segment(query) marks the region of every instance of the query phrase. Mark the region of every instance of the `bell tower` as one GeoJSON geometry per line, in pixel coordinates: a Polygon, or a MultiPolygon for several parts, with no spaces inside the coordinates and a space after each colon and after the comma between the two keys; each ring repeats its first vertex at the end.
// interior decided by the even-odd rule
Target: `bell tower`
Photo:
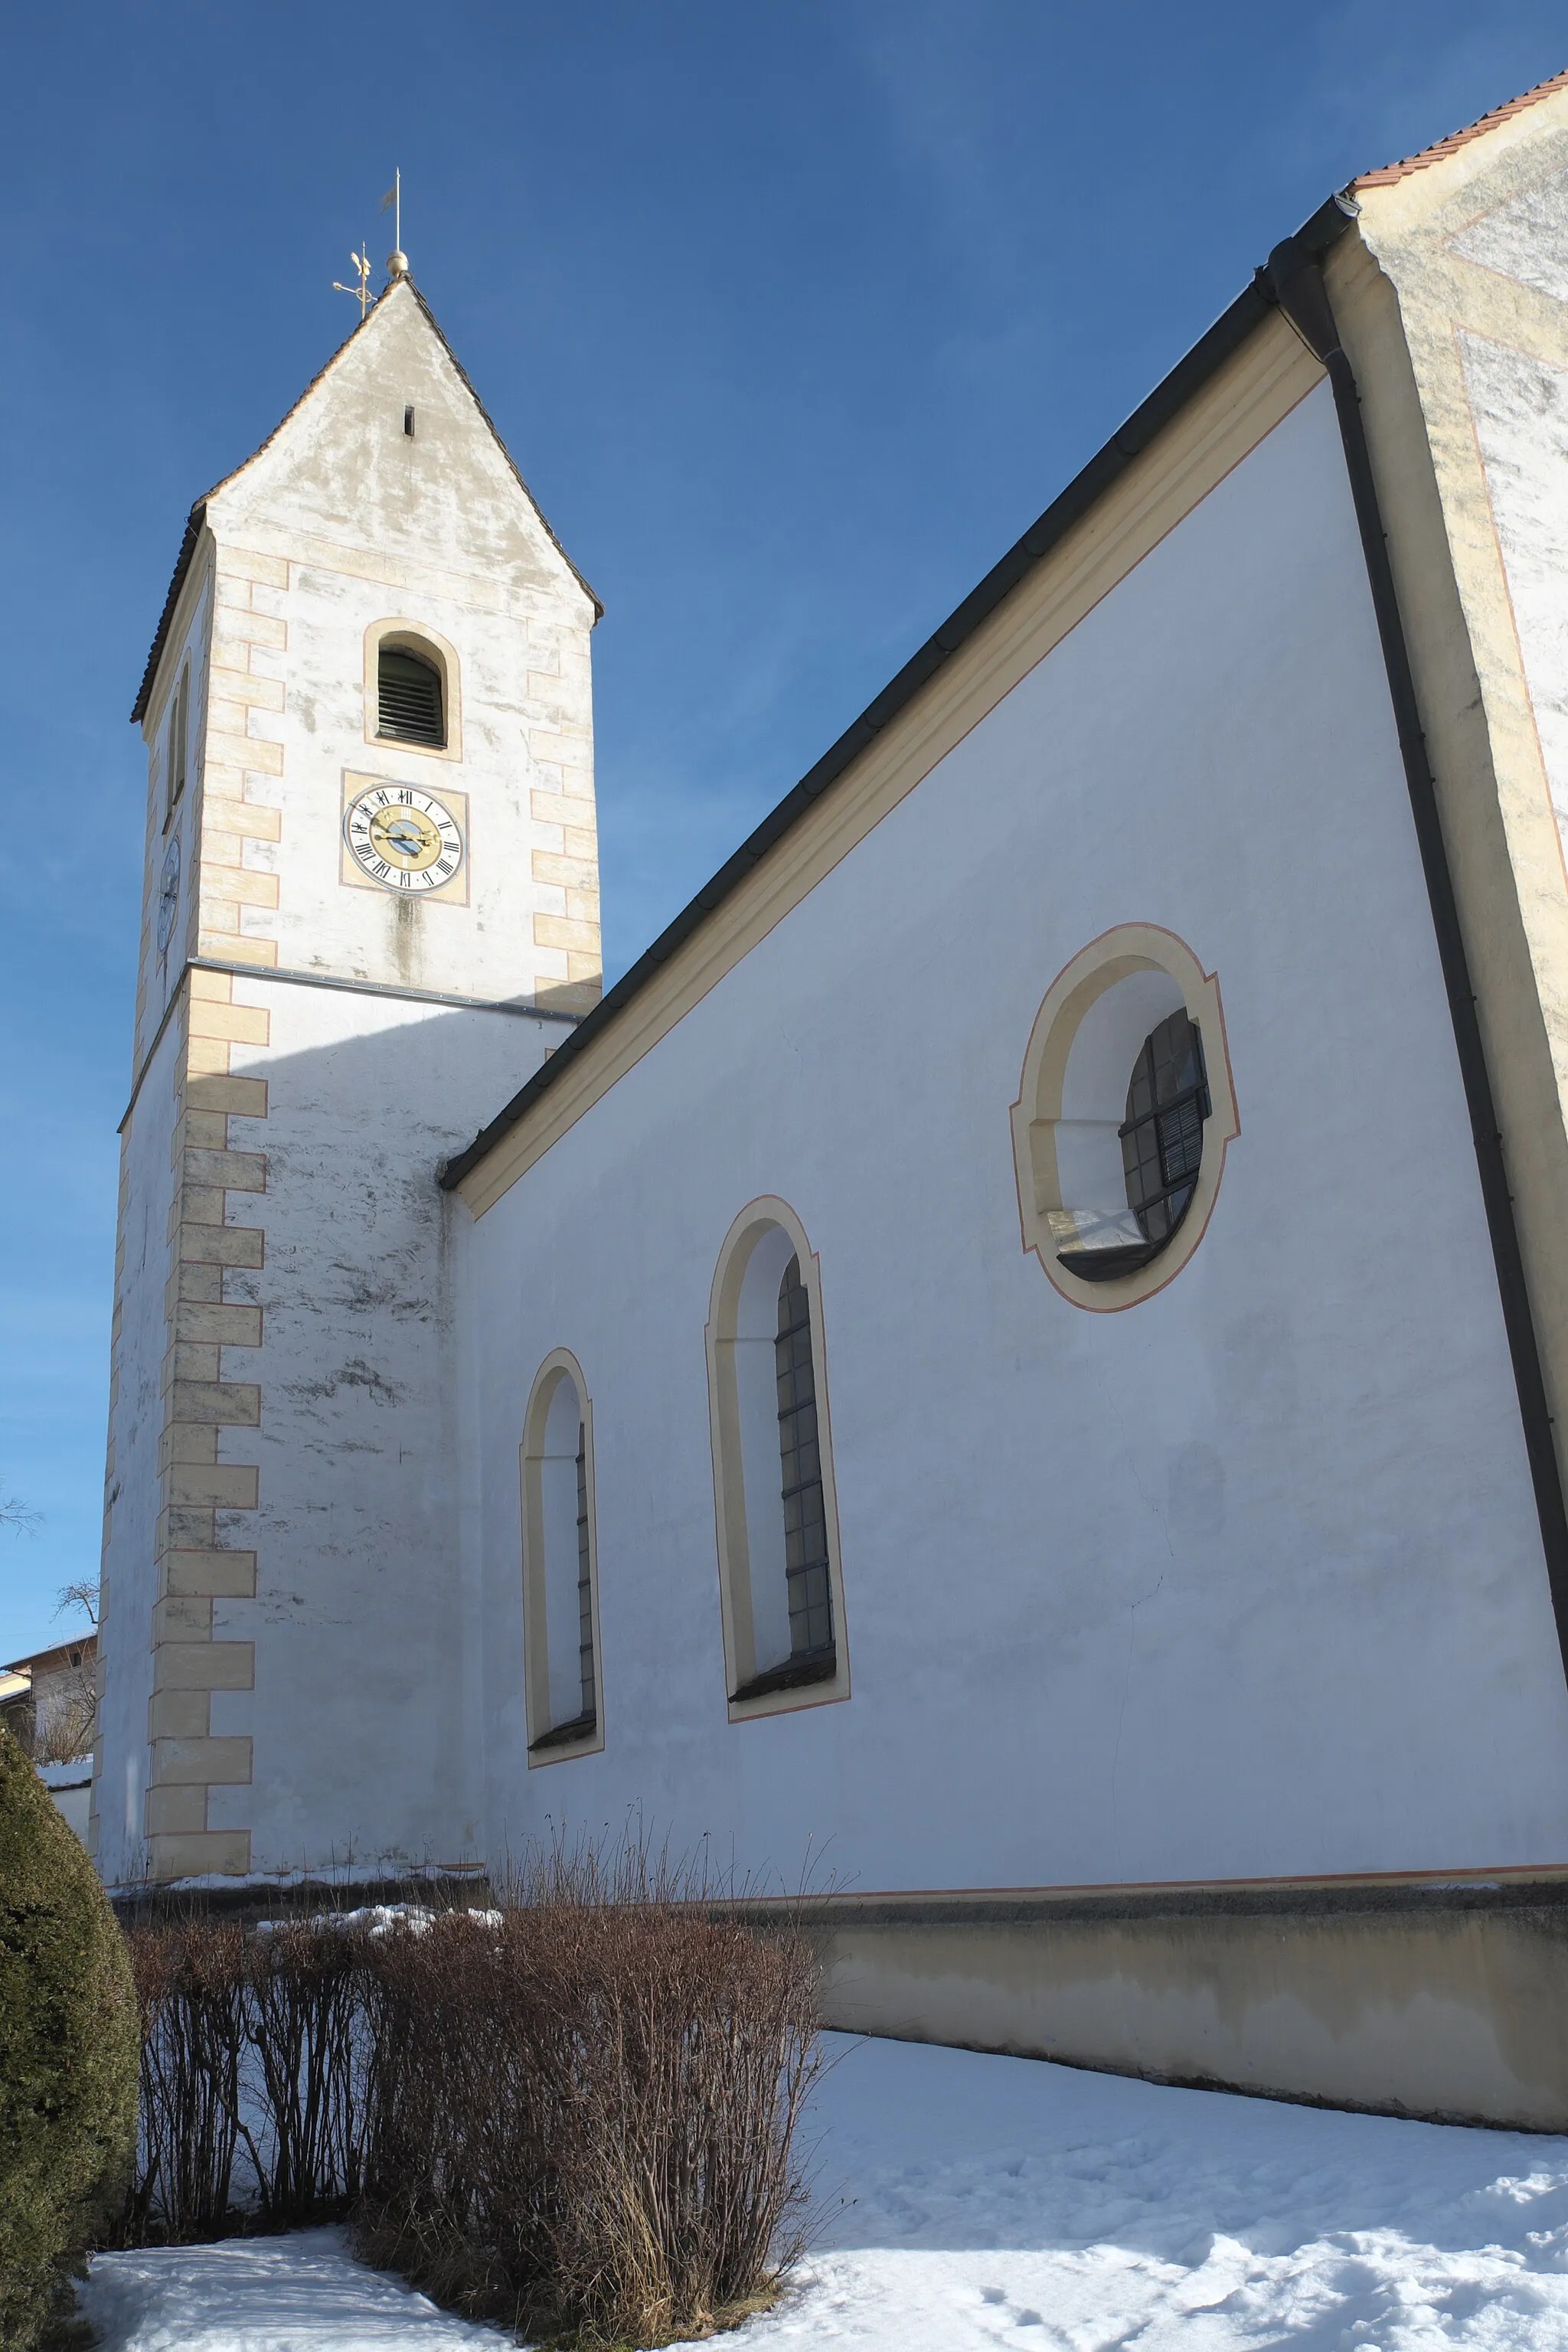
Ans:
{"type": "Polygon", "coordinates": [[[149,756],[142,933],[129,1108],[123,1120],[105,1523],[101,1724],[92,1825],[100,1871],[110,1884],[344,1868],[357,1874],[462,1858],[471,1838],[464,1430],[452,1279],[437,1171],[598,999],[600,969],[590,665],[596,602],[555,539],[398,255],[390,286],[262,447],[193,509],[136,707],[149,756]]]}

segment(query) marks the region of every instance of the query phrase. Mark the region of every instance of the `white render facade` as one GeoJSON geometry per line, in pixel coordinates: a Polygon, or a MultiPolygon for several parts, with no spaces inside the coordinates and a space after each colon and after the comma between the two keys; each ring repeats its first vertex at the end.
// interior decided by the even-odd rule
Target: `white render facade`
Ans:
{"type": "Polygon", "coordinates": [[[1568,1425],[1568,888],[1559,835],[1560,604],[1568,522],[1568,93],[1553,84],[1322,213],[599,1010],[587,637],[595,614],[409,283],[393,287],[273,439],[200,509],[142,697],[153,763],[136,1098],[126,1126],[96,1851],[113,1885],[498,1869],[534,1838],[629,1820],[756,1883],[806,1889],[834,2022],[1403,2111],[1568,2125],[1562,1954],[1568,1925],[1568,1532],[1558,1431],[1568,1425]],[[1130,1073],[1164,1024],[1202,1043],[1173,1236],[1132,1193],[1130,1073]],[[353,809],[382,786],[416,790],[461,833],[461,870],[422,892],[354,865],[353,809]],[[376,662],[411,651],[441,682],[441,745],[380,734],[376,662]],[[190,648],[190,778],[170,811],[171,722],[190,648]],[[188,825],[174,947],[158,948],[167,840],[188,825]]]}

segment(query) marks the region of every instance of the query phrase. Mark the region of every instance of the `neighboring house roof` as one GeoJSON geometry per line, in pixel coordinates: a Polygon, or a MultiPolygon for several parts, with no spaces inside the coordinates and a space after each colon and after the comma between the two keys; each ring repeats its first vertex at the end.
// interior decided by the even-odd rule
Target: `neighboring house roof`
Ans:
{"type": "Polygon", "coordinates": [[[0,1707],[12,1700],[29,1695],[32,1688],[31,1674],[12,1668],[0,1670],[0,1707]]]}
{"type": "Polygon", "coordinates": [[[594,605],[596,619],[603,616],[603,604],[566,552],[429,306],[410,277],[390,284],[317,373],[261,444],[242,462],[198,499],[190,511],[168,591],[131,716],[133,724],[145,715],[182,590],[199,539],[208,501],[237,478],[268,449],[375,316],[383,302],[400,285],[405,287],[434,332],[544,530],[594,605]]]}
{"type": "MultiPolygon", "coordinates": [[[[96,1654],[97,1632],[89,1631],[72,1640],[11,1662],[1,1672],[6,1675],[20,1675],[35,1681],[38,1676],[75,1668],[92,1660],[96,1654]]],[[[0,1687],[0,1697],[7,1695],[0,1687]]]]}
{"type": "Polygon", "coordinates": [[[1441,161],[1507,119],[1521,112],[1547,97],[1568,87],[1568,72],[1563,72],[1544,81],[1487,113],[1469,125],[1417,153],[1359,176],[1352,184],[1356,188],[1388,184],[1441,161]]]}

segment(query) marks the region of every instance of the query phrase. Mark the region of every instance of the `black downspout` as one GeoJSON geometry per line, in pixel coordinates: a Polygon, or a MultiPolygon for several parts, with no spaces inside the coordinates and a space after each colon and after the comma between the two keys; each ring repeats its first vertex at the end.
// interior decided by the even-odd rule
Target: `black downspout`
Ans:
{"type": "Polygon", "coordinates": [[[1353,372],[1340,340],[1321,268],[1307,247],[1293,237],[1277,247],[1258,276],[1258,289],[1271,297],[1325,369],[1332,389],[1457,1045],[1518,1395],[1559,1641],[1568,1674],[1568,1517],[1514,1211],[1458,908],[1353,372]]]}

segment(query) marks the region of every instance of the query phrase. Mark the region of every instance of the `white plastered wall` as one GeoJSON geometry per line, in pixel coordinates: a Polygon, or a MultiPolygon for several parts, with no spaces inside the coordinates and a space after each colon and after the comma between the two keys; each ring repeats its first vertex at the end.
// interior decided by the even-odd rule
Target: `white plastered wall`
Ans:
{"type": "Polygon", "coordinates": [[[1319,388],[475,1224],[467,1225],[482,1435],[487,1850],[543,1827],[524,1766],[515,1458],[524,1400],[548,1350],[571,1347],[595,1393],[605,1748],[552,1775],[550,1815],[600,1825],[636,1807],[664,1833],[794,1882],[805,1864],[861,1891],[1482,1869],[1561,1863],[1568,1842],[1568,1710],[1457,1061],[1331,402],[1319,388]],[[1123,1314],[1083,1314],[1053,1291],[1021,1245],[1007,1118],[1032,1021],[1054,976],[1087,941],[1126,920],[1166,926],[1220,979],[1240,1123],[1205,1239],[1170,1287],[1123,1314]],[[716,1255],[736,1211],[764,1192],[789,1201],[819,1253],[853,1693],[849,1705],[726,1723],[701,1328],[716,1255]]]}

